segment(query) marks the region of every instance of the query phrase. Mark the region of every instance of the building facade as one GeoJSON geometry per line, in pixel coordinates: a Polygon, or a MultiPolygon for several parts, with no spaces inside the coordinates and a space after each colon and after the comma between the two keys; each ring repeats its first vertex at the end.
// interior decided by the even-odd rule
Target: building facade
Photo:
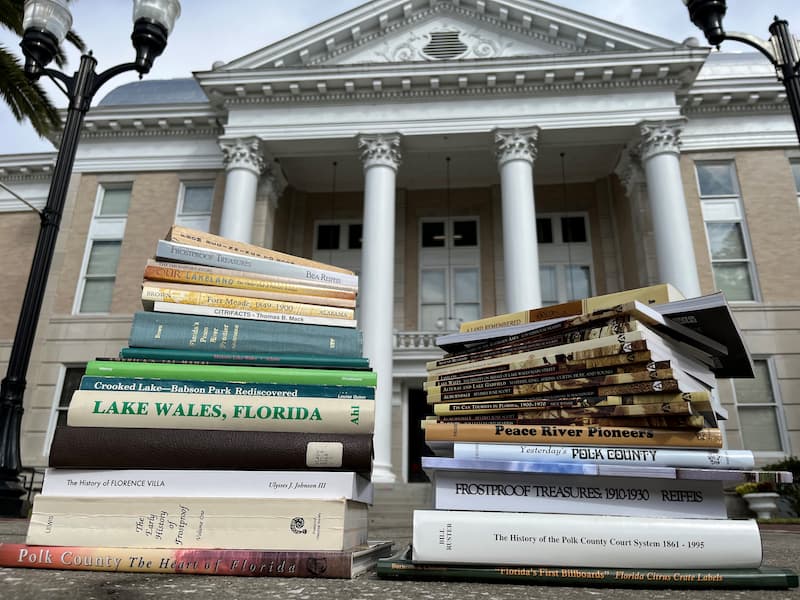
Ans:
{"type": "MultiPolygon", "coordinates": [[[[426,362],[440,355],[434,339],[464,320],[668,281],[689,297],[724,290],[755,362],[755,380],[720,380],[719,395],[731,415],[726,427],[728,446],[753,449],[762,463],[796,453],[800,447],[800,296],[795,256],[800,254],[800,154],[785,95],[772,67],[760,55],[713,53],[693,40],[677,43],[535,0],[376,0],[256,52],[183,79],[138,81],[114,89],[86,116],[28,376],[22,434],[22,462],[27,467],[45,466],[50,440],[88,359],[115,355],[126,345],[132,314],[141,308],[139,295],[144,263],[173,222],[354,269],[362,277],[358,317],[365,336],[365,351],[379,375],[374,474],[377,481],[416,481],[423,447],[418,422],[427,411],[422,385],[426,362]]],[[[6,284],[0,291],[0,367],[5,369],[39,224],[38,215],[0,188],[0,253],[6,284]]],[[[0,156],[0,181],[35,205],[43,207],[55,154],[0,156]]]]}

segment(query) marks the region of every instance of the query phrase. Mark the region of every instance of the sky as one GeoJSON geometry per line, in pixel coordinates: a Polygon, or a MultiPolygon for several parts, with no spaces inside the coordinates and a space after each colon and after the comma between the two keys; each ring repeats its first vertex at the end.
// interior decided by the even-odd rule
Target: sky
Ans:
{"type": "MultiPolygon", "coordinates": [[[[190,76],[192,71],[208,70],[216,60],[226,62],[259,49],[362,4],[361,0],[182,0],[182,11],[162,56],[158,58],[148,78],[159,79],[190,76]]],[[[705,43],[702,33],[690,21],[682,0],[552,0],[551,3],[592,15],[618,24],[679,42],[694,36],[705,43]]],[[[134,52],[130,42],[132,7],[132,0],[72,0],[73,29],[80,34],[98,61],[98,71],[133,59],[134,52]]],[[[800,36],[800,3],[796,0],[728,0],[728,8],[724,23],[726,30],[744,32],[765,39],[769,38],[768,27],[775,15],[789,22],[790,30],[800,36]]],[[[51,143],[38,137],[28,122],[18,123],[0,100],[0,154],[10,154],[53,151],[51,143]]],[[[95,104],[117,86],[135,79],[136,73],[117,76],[100,89],[94,99],[95,104]]],[[[0,30],[0,44],[22,58],[18,38],[8,31],[0,30]]],[[[66,98],[48,82],[46,88],[56,106],[66,106],[66,98]]],[[[68,47],[68,64],[65,71],[70,74],[78,67],[79,54],[68,47]]],[[[744,44],[727,41],[721,48],[728,52],[754,51],[744,44]]]]}

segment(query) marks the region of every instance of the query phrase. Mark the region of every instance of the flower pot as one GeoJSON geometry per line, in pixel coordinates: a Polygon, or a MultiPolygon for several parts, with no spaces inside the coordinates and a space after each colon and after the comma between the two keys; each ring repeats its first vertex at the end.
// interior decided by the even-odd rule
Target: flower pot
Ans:
{"type": "Polygon", "coordinates": [[[775,492],[761,492],[746,494],[742,496],[746,501],[750,510],[756,514],[757,518],[764,519],[770,519],[777,509],[777,501],[780,496],[775,492]]]}

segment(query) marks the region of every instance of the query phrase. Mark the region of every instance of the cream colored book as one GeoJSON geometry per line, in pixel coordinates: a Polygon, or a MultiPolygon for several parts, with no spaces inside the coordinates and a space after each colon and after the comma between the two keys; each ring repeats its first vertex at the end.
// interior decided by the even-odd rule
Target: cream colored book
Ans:
{"type": "Polygon", "coordinates": [[[81,497],[40,495],[35,498],[26,543],[41,545],[90,546],[145,548],[188,548],[326,550],[344,550],[367,542],[368,513],[366,504],[342,500],[321,500],[183,497],[160,498],[150,497],[81,497]]]}

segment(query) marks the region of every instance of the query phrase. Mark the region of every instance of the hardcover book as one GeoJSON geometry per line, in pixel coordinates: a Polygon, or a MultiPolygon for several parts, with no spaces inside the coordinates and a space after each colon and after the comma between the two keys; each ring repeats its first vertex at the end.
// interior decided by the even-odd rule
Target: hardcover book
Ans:
{"type": "Polygon", "coordinates": [[[153,312],[162,313],[174,313],[188,315],[194,315],[260,321],[313,325],[356,328],[357,324],[356,319],[334,319],[323,317],[300,315],[285,313],[266,312],[240,309],[233,309],[198,305],[156,301],[153,305],[153,312]]]}
{"type": "Polygon", "coordinates": [[[316,500],[188,497],[166,498],[142,497],[110,497],[106,498],[38,495],[34,499],[26,544],[126,547],[133,548],[212,548],[274,550],[343,550],[367,543],[367,505],[343,500],[316,500]]]}
{"type": "Polygon", "coordinates": [[[515,566],[539,565],[587,568],[684,569],[718,569],[759,568],[762,559],[761,538],[756,520],[652,518],[611,516],[470,511],[415,510],[413,520],[413,560],[425,563],[470,564],[485,564],[488,558],[494,563],[515,566]]]}
{"type": "Polygon", "coordinates": [[[186,350],[163,348],[126,347],[120,350],[119,357],[126,360],[137,360],[158,362],[209,364],[246,365],[263,365],[287,367],[305,367],[329,369],[369,369],[369,360],[361,357],[338,356],[334,355],[244,352],[217,350],[186,350]]]}

